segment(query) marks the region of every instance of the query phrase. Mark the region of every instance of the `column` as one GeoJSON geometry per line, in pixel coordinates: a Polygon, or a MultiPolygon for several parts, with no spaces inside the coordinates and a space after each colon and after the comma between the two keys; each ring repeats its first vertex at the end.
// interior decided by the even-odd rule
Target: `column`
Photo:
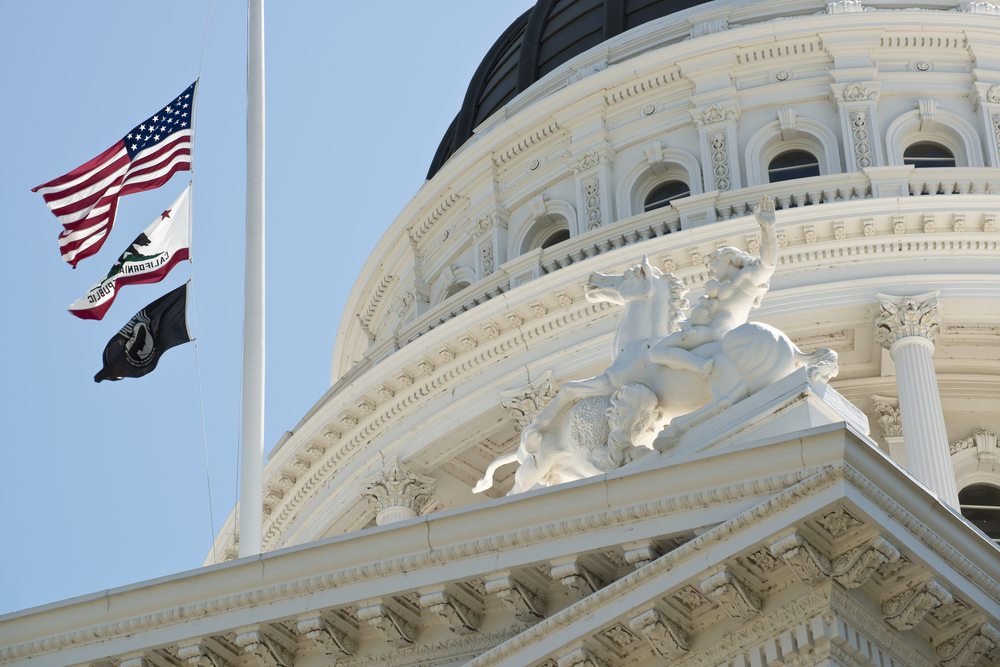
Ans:
{"type": "Polygon", "coordinates": [[[940,308],[936,291],[919,295],[903,297],[878,294],[880,313],[875,323],[877,341],[888,350],[895,364],[900,411],[902,419],[905,453],[908,471],[930,490],[951,506],[958,508],[958,494],[951,462],[940,396],[933,362],[934,342],[940,330],[940,308]]]}
{"type": "Polygon", "coordinates": [[[435,479],[417,474],[401,464],[397,458],[393,458],[382,472],[362,490],[362,495],[373,499],[376,511],[376,525],[380,526],[416,517],[433,495],[436,483],[435,479]]]}

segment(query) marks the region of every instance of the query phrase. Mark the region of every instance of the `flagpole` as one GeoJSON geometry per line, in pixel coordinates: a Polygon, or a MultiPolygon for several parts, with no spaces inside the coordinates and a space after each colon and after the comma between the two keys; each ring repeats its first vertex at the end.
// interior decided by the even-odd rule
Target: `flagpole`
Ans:
{"type": "Polygon", "coordinates": [[[257,555],[262,550],[263,494],[264,381],[265,359],[265,268],[264,264],[265,190],[265,113],[263,0],[248,0],[247,123],[246,253],[245,264],[242,402],[242,428],[239,517],[239,557],[257,555]]]}

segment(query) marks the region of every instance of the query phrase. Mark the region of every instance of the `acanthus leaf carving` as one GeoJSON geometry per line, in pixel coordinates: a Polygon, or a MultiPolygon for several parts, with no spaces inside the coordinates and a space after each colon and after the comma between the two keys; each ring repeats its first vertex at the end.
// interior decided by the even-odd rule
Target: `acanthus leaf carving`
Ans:
{"type": "Polygon", "coordinates": [[[293,667],[295,656],[294,651],[277,640],[262,629],[237,632],[235,641],[236,645],[242,648],[245,654],[258,665],[265,667],[293,667]]]}
{"type": "Polygon", "coordinates": [[[515,618],[523,622],[532,622],[544,617],[544,600],[536,593],[513,577],[510,572],[504,571],[487,578],[485,582],[485,588],[487,592],[496,596],[507,607],[513,611],[515,618]]]}
{"type": "Polygon", "coordinates": [[[941,314],[937,292],[917,296],[895,297],[879,294],[880,313],[875,323],[876,329],[876,340],[884,347],[889,348],[896,342],[905,337],[914,336],[922,337],[934,342],[940,332],[941,314]]]}
{"type": "Polygon", "coordinates": [[[321,647],[327,656],[349,656],[354,655],[356,648],[356,641],[345,632],[335,626],[322,616],[317,615],[297,620],[297,632],[321,647]]]}
{"type": "Polygon", "coordinates": [[[743,622],[761,612],[761,601],[758,595],[727,568],[706,577],[699,582],[700,587],[703,593],[719,605],[725,614],[737,622],[743,622]]]}
{"type": "Polygon", "coordinates": [[[386,605],[381,599],[367,601],[358,608],[357,615],[359,622],[366,622],[380,632],[385,640],[391,645],[400,648],[414,644],[416,636],[414,627],[386,605]]]}
{"type": "Polygon", "coordinates": [[[376,507],[376,523],[380,525],[417,516],[428,502],[435,491],[436,482],[433,478],[419,475],[403,465],[395,456],[389,463],[388,467],[362,489],[362,495],[372,499],[376,507]]]}
{"type": "Polygon", "coordinates": [[[920,585],[909,587],[902,592],[884,601],[881,608],[886,621],[899,631],[909,630],[917,626],[930,611],[952,602],[954,598],[941,584],[932,579],[927,581],[920,585]]]}
{"type": "Polygon", "coordinates": [[[552,579],[561,583],[582,598],[595,592],[603,587],[604,583],[596,574],[582,564],[576,556],[552,561],[550,572],[552,579]]]}
{"type": "Polygon", "coordinates": [[[431,611],[443,619],[453,633],[460,634],[466,634],[478,631],[480,622],[479,614],[457,600],[442,587],[421,592],[419,600],[420,607],[431,611]]]}
{"type": "Polygon", "coordinates": [[[834,579],[847,588],[858,588],[868,580],[877,569],[900,558],[900,552],[890,543],[880,536],[875,536],[863,544],[852,549],[833,560],[831,567],[834,579]]]}
{"type": "Polygon", "coordinates": [[[877,420],[884,438],[895,437],[902,437],[903,435],[901,415],[897,398],[876,395],[872,395],[872,399],[877,416],[877,420]]]}
{"type": "Polygon", "coordinates": [[[552,374],[550,370],[540,379],[518,388],[501,393],[501,404],[516,424],[519,431],[523,430],[552,399],[556,394],[556,388],[552,380],[552,374]]]}
{"type": "Polygon", "coordinates": [[[1000,630],[988,622],[981,622],[947,638],[935,647],[935,652],[941,660],[941,667],[973,667],[978,664],[983,656],[1000,646],[1000,630]]]}
{"type": "Polygon", "coordinates": [[[690,636],[677,624],[667,618],[656,609],[652,608],[645,611],[629,620],[629,627],[635,632],[644,637],[656,653],[662,658],[669,660],[676,659],[689,652],[691,647],[690,636]]]}
{"type": "Polygon", "coordinates": [[[790,567],[797,578],[804,583],[815,584],[827,580],[830,574],[830,564],[829,559],[807,540],[797,533],[792,533],[776,540],[768,546],[770,553],[784,561],[790,567]]]}

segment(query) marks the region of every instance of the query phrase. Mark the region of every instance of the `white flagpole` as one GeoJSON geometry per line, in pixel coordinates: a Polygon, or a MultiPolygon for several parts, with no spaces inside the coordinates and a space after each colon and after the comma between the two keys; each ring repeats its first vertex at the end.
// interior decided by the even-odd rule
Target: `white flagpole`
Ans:
{"type": "Polygon", "coordinates": [[[265,361],[265,268],[264,264],[265,194],[264,166],[265,162],[264,14],[263,0],[248,0],[247,125],[246,255],[245,266],[242,401],[242,428],[239,517],[239,557],[257,555],[262,550],[263,493],[264,381],[265,361]]]}

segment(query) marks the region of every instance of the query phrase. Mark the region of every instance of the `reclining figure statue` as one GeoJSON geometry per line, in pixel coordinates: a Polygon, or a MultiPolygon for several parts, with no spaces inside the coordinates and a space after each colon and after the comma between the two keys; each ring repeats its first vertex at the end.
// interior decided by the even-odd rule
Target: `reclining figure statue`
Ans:
{"type": "Polygon", "coordinates": [[[766,195],[754,212],[762,231],[760,258],[729,246],[716,250],[708,257],[709,279],[690,316],[682,280],[651,266],[647,259],[619,275],[591,274],[585,293],[590,302],[608,301],[626,308],[615,337],[612,363],[600,376],[568,382],[523,431],[517,452],[496,459],[473,490],[480,493],[491,487],[496,469],[511,462],[520,463],[511,494],[611,471],[653,450],[664,451],[674,446],[685,431],[805,365],[814,380],[826,382],[837,373],[837,352],[825,348],[804,355],[785,334],[765,324],[747,321],[767,291],[777,263],[774,202],[766,195]]]}

